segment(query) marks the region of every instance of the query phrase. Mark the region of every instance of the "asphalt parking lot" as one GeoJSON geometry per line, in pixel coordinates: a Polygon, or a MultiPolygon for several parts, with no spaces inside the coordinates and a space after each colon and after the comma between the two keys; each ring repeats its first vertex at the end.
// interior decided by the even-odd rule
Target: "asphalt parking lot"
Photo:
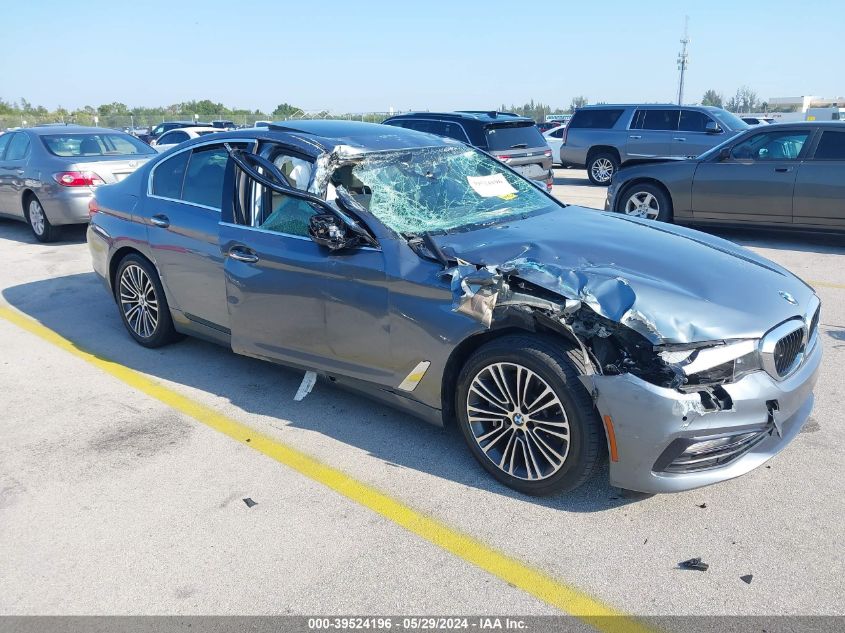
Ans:
{"type": "MultiPolygon", "coordinates": [[[[719,233],[785,266],[815,286],[823,304],[820,328],[825,354],[813,415],[798,438],[768,465],[738,479],[692,492],[641,498],[623,495],[600,476],[569,495],[540,499],[524,497],[496,483],[475,463],[455,429],[438,429],[320,382],[302,402],[292,401],[302,375],[191,339],[154,351],[137,346],[126,333],[112,301],[93,274],[82,228],[67,231],[61,243],[39,244],[25,225],[0,219],[0,404],[0,613],[13,614],[547,614],[604,607],[632,615],[845,614],[843,422],[845,343],[845,246],[842,239],[743,232],[719,233]],[[408,528],[422,515],[479,545],[517,562],[523,578],[533,569],[556,581],[556,607],[533,581],[509,582],[478,563],[478,551],[438,539],[435,527],[408,528]],[[329,481],[272,456],[222,431],[226,420],[316,459],[343,474],[329,481]],[[374,511],[376,496],[349,498],[360,483],[400,504],[374,511]],[[699,556],[711,566],[706,572],[679,570],[677,562],[699,556]]],[[[555,195],[567,202],[601,208],[606,190],[588,185],[584,171],[556,170],[555,195]]]]}

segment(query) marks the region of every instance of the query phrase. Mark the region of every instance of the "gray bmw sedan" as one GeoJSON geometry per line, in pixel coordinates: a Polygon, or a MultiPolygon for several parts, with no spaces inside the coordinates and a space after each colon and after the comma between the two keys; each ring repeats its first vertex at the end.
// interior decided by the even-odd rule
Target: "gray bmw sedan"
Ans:
{"type": "Polygon", "coordinates": [[[474,457],[499,481],[526,494],[547,494],[569,490],[589,479],[600,460],[609,459],[612,485],[647,492],[672,492],[698,487],[745,474],[779,452],[795,437],[810,414],[822,354],[818,331],[820,303],[812,288],[781,267],[734,244],[688,229],[566,206],[489,155],[454,141],[398,127],[337,121],[298,121],[196,139],[157,157],[119,183],[99,188],[92,202],[88,239],[94,267],[112,294],[128,333],[141,345],[157,348],[186,333],[228,346],[236,352],[304,370],[300,399],[319,375],[437,424],[457,423],[474,457]]]}
{"type": "Polygon", "coordinates": [[[112,129],[65,125],[50,126],[21,129],[0,135],[0,216],[27,221],[38,241],[48,242],[57,238],[62,225],[85,223],[88,219],[88,203],[96,186],[117,182],[155,155],[156,151],[132,136],[112,129]]]}

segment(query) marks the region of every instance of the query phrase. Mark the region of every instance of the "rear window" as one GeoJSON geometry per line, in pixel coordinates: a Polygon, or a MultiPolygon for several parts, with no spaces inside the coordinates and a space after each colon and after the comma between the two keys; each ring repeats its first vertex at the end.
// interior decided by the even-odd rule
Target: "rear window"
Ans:
{"type": "Polygon", "coordinates": [[[68,134],[46,135],[41,137],[43,143],[48,151],[56,156],[65,157],[107,156],[152,154],[156,152],[147,145],[132,136],[117,133],[111,134],[107,133],[83,134],[68,134]]]}
{"type": "Polygon", "coordinates": [[[490,125],[485,128],[485,134],[488,149],[492,151],[526,148],[536,148],[546,146],[546,142],[536,125],[532,124],[526,125],[490,125]]]}
{"type": "Polygon", "coordinates": [[[814,156],[817,160],[845,160],[845,132],[841,131],[832,131],[828,130],[823,132],[814,156]]]}
{"type": "Polygon", "coordinates": [[[580,110],[575,113],[569,123],[569,128],[611,129],[616,123],[623,113],[623,109],[590,109],[588,110],[580,110]]]}

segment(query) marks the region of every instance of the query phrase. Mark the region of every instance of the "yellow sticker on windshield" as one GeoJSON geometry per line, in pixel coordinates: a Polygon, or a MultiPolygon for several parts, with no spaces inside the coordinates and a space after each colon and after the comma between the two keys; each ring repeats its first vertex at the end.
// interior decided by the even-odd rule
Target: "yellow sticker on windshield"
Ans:
{"type": "Polygon", "coordinates": [[[518,195],[515,193],[508,193],[510,194],[506,194],[498,196],[500,199],[508,201],[511,200],[515,199],[518,195]]]}

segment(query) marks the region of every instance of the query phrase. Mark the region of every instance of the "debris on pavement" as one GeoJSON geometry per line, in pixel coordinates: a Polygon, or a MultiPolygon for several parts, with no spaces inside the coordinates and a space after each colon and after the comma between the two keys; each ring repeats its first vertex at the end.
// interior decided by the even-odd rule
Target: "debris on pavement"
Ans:
{"type": "Polygon", "coordinates": [[[682,562],[678,563],[678,567],[682,569],[686,569],[700,571],[707,571],[709,567],[708,563],[703,562],[700,557],[695,557],[682,562]]]}
{"type": "Polygon", "coordinates": [[[247,507],[250,508],[258,504],[256,502],[250,498],[244,498],[243,500],[247,507]]]}
{"type": "Polygon", "coordinates": [[[317,377],[316,373],[312,371],[306,371],[303,377],[303,379],[294,397],[294,401],[298,402],[304,399],[311,391],[316,383],[317,377]]]}
{"type": "Polygon", "coordinates": [[[740,577],[741,580],[747,584],[751,584],[753,578],[753,574],[747,574],[749,575],[744,575],[740,577]]]}
{"type": "Polygon", "coordinates": [[[698,507],[702,509],[708,508],[706,503],[701,503],[703,504],[698,504],[698,507]]]}

